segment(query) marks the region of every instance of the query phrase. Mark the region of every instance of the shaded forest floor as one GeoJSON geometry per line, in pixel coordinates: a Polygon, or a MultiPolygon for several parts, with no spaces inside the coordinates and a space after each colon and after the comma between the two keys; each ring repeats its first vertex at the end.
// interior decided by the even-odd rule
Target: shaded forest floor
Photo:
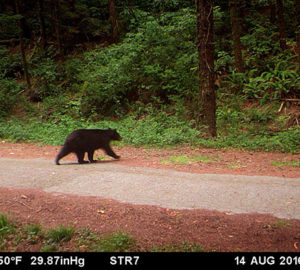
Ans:
{"type": "MultiPolygon", "coordinates": [[[[185,247],[197,246],[206,251],[300,251],[300,220],[279,219],[269,215],[253,213],[249,214],[233,214],[225,212],[202,210],[176,210],[146,205],[132,205],[102,198],[70,195],[54,195],[37,190],[0,188],[0,212],[8,214],[11,219],[22,224],[40,224],[46,228],[54,228],[61,225],[71,226],[77,230],[86,228],[100,236],[110,233],[121,231],[130,234],[137,243],[130,249],[136,251],[150,251],[158,247],[162,250],[172,251],[172,247],[186,242],[185,247]]],[[[116,153],[122,156],[119,165],[165,168],[197,173],[220,173],[254,175],[266,175],[288,177],[299,177],[299,162],[300,154],[296,155],[276,153],[250,152],[226,150],[180,148],[157,150],[144,148],[122,147],[114,147],[116,153]]],[[[60,147],[46,146],[39,146],[32,144],[0,142],[0,157],[21,158],[45,158],[53,161],[60,147]]],[[[41,250],[41,242],[34,244],[28,244],[28,239],[20,238],[17,245],[12,241],[8,241],[5,245],[4,250],[33,251],[41,250]]],[[[62,244],[61,249],[69,251],[88,251],[88,245],[75,243],[75,239],[62,244]]],[[[76,160],[71,155],[62,160],[66,162],[76,160]]],[[[99,159],[107,158],[99,151],[98,155],[99,159]]]]}

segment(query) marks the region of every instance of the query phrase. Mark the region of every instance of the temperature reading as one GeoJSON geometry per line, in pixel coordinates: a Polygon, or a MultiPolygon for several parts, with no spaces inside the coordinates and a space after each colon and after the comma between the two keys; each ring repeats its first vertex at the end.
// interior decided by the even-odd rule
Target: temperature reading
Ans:
{"type": "Polygon", "coordinates": [[[19,265],[19,264],[22,260],[22,256],[0,256],[0,266],[3,265],[19,265]]]}

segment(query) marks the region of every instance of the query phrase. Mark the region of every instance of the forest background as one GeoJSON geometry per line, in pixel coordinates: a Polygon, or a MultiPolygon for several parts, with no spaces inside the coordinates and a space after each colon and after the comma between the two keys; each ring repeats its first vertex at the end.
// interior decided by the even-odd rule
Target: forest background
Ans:
{"type": "Polygon", "coordinates": [[[117,128],[123,139],[122,143],[138,146],[176,146],[185,144],[195,146],[221,148],[232,148],[295,153],[300,151],[299,107],[300,95],[299,65],[300,61],[300,4],[298,0],[204,1],[171,0],[130,0],[124,1],[108,0],[0,0],[0,139],[14,141],[31,141],[57,145],[62,144],[68,133],[77,128],[117,128]],[[216,126],[217,136],[212,138],[202,120],[199,67],[199,26],[197,22],[200,2],[212,2],[214,53],[213,69],[216,110],[216,126]]]}

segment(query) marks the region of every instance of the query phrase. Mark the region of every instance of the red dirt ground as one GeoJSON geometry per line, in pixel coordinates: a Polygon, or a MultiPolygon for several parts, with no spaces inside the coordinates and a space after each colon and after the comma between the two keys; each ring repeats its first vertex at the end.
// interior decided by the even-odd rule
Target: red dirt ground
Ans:
{"type": "MultiPolygon", "coordinates": [[[[300,252],[300,220],[280,220],[270,215],[256,214],[232,214],[225,212],[202,210],[175,210],[153,206],[127,204],[101,198],[66,195],[54,195],[37,190],[0,188],[0,212],[9,214],[12,219],[24,223],[39,223],[48,228],[56,227],[60,225],[71,225],[76,228],[88,227],[101,235],[105,233],[114,232],[120,230],[130,233],[138,242],[139,246],[146,250],[152,247],[166,244],[187,242],[197,244],[209,251],[289,251],[300,252]]],[[[183,148],[158,150],[144,148],[124,147],[114,147],[117,154],[122,156],[118,163],[122,165],[173,169],[182,171],[198,173],[217,173],[255,175],[265,175],[287,177],[300,177],[299,167],[271,165],[271,161],[282,162],[299,160],[300,155],[276,153],[250,152],[226,150],[200,149],[183,148]],[[193,156],[198,155],[209,158],[211,162],[193,162],[186,164],[170,162],[169,156],[193,156]]],[[[19,158],[45,158],[53,161],[60,147],[48,146],[40,146],[30,143],[21,143],[13,144],[6,142],[0,142],[0,157],[19,158]]],[[[76,160],[70,154],[65,160],[76,160]]],[[[97,153],[102,155],[101,150],[97,153]]]]}
{"type": "MultiPolygon", "coordinates": [[[[263,175],[295,178],[300,177],[300,171],[299,167],[288,166],[283,164],[290,161],[300,161],[300,154],[271,153],[269,152],[250,152],[234,150],[220,150],[200,148],[183,147],[172,149],[162,149],[138,148],[130,146],[124,147],[114,147],[117,154],[121,156],[121,160],[117,164],[131,166],[148,167],[166,169],[176,169],[174,170],[196,173],[211,173],[230,174],[253,175],[263,175]],[[183,156],[181,155],[192,156],[200,155],[209,158],[212,162],[195,162],[191,161],[191,164],[187,164],[167,162],[170,156],[183,156]],[[271,162],[279,162],[281,166],[275,166],[271,162]]],[[[0,144],[0,157],[15,158],[39,158],[54,159],[60,148],[59,146],[53,146],[45,145],[39,146],[33,143],[17,143],[13,144],[8,142],[2,141],[0,144]]],[[[75,155],[70,155],[61,160],[63,161],[69,160],[76,161],[75,155]]],[[[98,155],[104,156],[103,151],[99,150],[95,153],[95,158],[98,155]]],[[[105,158],[110,159],[107,155],[105,158]]]]}

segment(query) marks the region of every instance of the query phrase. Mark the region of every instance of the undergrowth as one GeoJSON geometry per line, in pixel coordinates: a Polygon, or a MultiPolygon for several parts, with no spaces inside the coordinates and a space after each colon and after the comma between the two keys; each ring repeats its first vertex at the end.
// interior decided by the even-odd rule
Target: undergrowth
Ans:
{"type": "Polygon", "coordinates": [[[270,112],[267,114],[256,109],[240,110],[233,110],[229,108],[222,107],[218,112],[218,137],[214,139],[210,138],[201,130],[194,129],[192,122],[185,121],[185,119],[175,114],[169,114],[163,111],[156,113],[152,112],[147,115],[138,116],[137,114],[132,114],[118,120],[87,121],[83,119],[74,119],[66,115],[61,115],[52,118],[46,121],[35,117],[27,118],[12,117],[8,119],[0,120],[0,138],[14,142],[37,142],[42,144],[59,145],[63,144],[67,135],[76,129],[83,128],[97,128],[102,129],[113,128],[117,130],[123,138],[122,142],[115,143],[126,145],[160,147],[158,148],[186,145],[199,147],[218,148],[229,148],[262,151],[277,151],[289,153],[298,153],[300,149],[300,129],[295,127],[289,128],[280,128],[285,124],[285,119],[279,120],[270,112]],[[269,127],[267,123],[277,121],[278,130],[274,130],[269,127]]]}

